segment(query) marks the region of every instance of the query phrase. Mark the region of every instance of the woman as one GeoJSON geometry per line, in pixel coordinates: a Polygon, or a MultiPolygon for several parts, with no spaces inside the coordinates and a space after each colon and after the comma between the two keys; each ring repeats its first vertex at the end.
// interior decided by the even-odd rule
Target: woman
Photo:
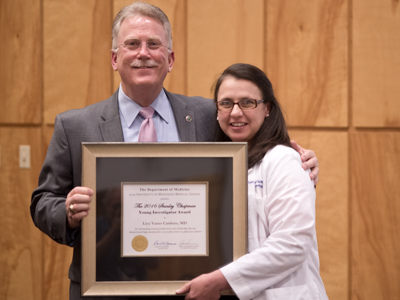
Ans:
{"type": "Polygon", "coordinates": [[[222,291],[232,287],[239,299],[328,299],[319,271],[319,263],[315,224],[315,190],[307,172],[302,169],[300,157],[296,151],[292,149],[281,109],[274,95],[270,81],[260,69],[246,64],[235,64],[226,69],[215,84],[214,97],[218,110],[218,120],[221,130],[219,140],[229,140],[237,142],[248,142],[249,155],[248,188],[248,241],[249,253],[216,271],[198,277],[182,287],[176,294],[188,293],[185,299],[218,299],[222,291]]]}

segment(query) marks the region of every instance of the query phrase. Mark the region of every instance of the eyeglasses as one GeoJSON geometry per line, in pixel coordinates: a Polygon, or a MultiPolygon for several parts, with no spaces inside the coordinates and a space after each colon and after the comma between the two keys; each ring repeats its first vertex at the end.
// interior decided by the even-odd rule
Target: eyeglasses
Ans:
{"type": "Polygon", "coordinates": [[[233,109],[234,105],[238,105],[242,110],[248,110],[255,109],[259,103],[266,102],[263,100],[247,99],[243,99],[238,102],[234,102],[229,100],[225,100],[217,101],[216,104],[218,110],[223,111],[230,111],[233,109]]]}
{"type": "MultiPolygon", "coordinates": [[[[118,46],[118,47],[122,46],[130,51],[137,51],[141,49],[143,43],[139,40],[133,39],[129,39],[131,40],[127,40],[122,44],[118,46]]],[[[162,47],[164,47],[168,49],[168,47],[164,45],[159,41],[147,41],[149,42],[145,42],[148,51],[155,51],[161,48],[162,47]]]]}

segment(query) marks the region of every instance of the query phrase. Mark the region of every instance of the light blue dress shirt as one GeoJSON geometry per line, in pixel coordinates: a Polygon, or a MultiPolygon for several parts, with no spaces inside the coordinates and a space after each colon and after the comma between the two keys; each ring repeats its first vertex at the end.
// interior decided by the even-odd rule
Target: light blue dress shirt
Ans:
{"type": "MultiPolygon", "coordinates": [[[[171,105],[163,89],[150,106],[155,110],[153,117],[157,135],[157,142],[180,142],[177,126],[171,105]]],[[[127,96],[123,91],[121,85],[120,86],[118,94],[119,110],[124,139],[125,142],[138,142],[138,139],[140,127],[144,119],[139,113],[142,107],[127,96]]]]}

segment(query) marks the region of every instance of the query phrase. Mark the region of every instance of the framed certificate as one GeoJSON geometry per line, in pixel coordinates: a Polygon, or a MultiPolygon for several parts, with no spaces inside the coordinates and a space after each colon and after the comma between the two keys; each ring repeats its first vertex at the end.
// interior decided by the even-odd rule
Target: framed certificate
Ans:
{"type": "Polygon", "coordinates": [[[235,260],[246,253],[247,247],[247,143],[82,143],[82,185],[89,187],[94,191],[89,215],[82,221],[82,278],[81,287],[83,296],[134,296],[175,295],[175,291],[188,281],[202,274],[211,272],[235,260]]]}

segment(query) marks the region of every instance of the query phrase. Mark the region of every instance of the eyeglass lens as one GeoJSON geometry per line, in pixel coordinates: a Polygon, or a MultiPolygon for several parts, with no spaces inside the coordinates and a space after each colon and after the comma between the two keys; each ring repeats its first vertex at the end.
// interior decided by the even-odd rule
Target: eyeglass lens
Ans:
{"type": "Polygon", "coordinates": [[[234,102],[229,100],[222,100],[217,102],[218,104],[218,109],[223,110],[229,110],[233,109],[234,105],[236,105],[236,104],[243,110],[247,110],[256,108],[259,101],[254,99],[243,99],[238,102],[234,102]]]}

